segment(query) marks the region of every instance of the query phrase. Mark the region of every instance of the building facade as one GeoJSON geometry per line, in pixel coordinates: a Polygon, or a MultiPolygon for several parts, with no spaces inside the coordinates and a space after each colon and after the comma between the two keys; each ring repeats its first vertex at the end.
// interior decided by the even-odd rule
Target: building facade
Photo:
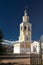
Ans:
{"type": "Polygon", "coordinates": [[[25,9],[24,14],[24,15],[22,19],[22,23],[20,25],[20,34],[19,39],[17,43],[14,43],[14,53],[30,53],[30,49],[31,45],[30,47],[31,43],[31,28],[32,26],[29,22],[29,17],[27,11],[25,9]]]}
{"type": "Polygon", "coordinates": [[[36,41],[35,41],[31,43],[31,53],[38,54],[40,53],[40,42],[36,41]]]}

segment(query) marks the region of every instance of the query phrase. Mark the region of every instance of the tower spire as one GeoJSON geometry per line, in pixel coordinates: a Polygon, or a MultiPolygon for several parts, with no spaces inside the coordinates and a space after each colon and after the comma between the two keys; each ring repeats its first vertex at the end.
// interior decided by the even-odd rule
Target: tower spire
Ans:
{"type": "Polygon", "coordinates": [[[29,22],[29,16],[26,14],[28,14],[27,11],[27,6],[24,11],[23,22],[29,22]]]}
{"type": "Polygon", "coordinates": [[[29,14],[27,12],[27,7],[26,5],[24,12],[25,15],[29,14]]]}

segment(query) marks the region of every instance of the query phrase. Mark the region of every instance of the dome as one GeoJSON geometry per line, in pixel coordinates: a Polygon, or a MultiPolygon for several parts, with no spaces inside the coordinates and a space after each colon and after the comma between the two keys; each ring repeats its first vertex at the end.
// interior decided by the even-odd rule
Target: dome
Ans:
{"type": "Polygon", "coordinates": [[[26,10],[24,11],[23,22],[29,22],[29,16],[26,14],[28,14],[26,10]]]}

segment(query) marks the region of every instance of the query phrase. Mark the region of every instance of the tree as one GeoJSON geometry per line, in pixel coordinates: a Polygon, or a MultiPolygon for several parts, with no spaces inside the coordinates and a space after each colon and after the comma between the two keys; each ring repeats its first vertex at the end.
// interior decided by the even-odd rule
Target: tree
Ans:
{"type": "Polygon", "coordinates": [[[4,54],[3,53],[3,48],[2,43],[3,39],[2,41],[3,37],[2,30],[0,28],[0,55],[4,54]]]}

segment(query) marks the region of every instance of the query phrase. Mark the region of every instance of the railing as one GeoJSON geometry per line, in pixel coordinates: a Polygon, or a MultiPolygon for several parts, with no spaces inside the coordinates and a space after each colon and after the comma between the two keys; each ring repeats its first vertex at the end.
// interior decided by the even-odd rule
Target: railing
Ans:
{"type": "Polygon", "coordinates": [[[42,65],[42,55],[38,54],[30,54],[30,65],[42,65]]]}
{"type": "MultiPolygon", "coordinates": [[[[30,65],[43,65],[42,62],[43,62],[43,59],[42,58],[43,58],[43,55],[40,55],[40,54],[32,54],[32,53],[31,54],[5,54],[6,55],[0,56],[0,60],[5,60],[5,61],[10,59],[10,60],[13,60],[14,59],[15,60],[15,59],[27,59],[27,58],[30,59],[30,65]],[[5,59],[7,59],[5,60],[5,59]]],[[[2,65],[24,65],[24,64],[19,62],[18,63],[13,62],[13,63],[10,62],[6,64],[2,64],[2,65]]],[[[29,64],[25,64],[25,65],[29,65],[29,64]]],[[[25,61],[24,62],[25,63],[25,61]]]]}

